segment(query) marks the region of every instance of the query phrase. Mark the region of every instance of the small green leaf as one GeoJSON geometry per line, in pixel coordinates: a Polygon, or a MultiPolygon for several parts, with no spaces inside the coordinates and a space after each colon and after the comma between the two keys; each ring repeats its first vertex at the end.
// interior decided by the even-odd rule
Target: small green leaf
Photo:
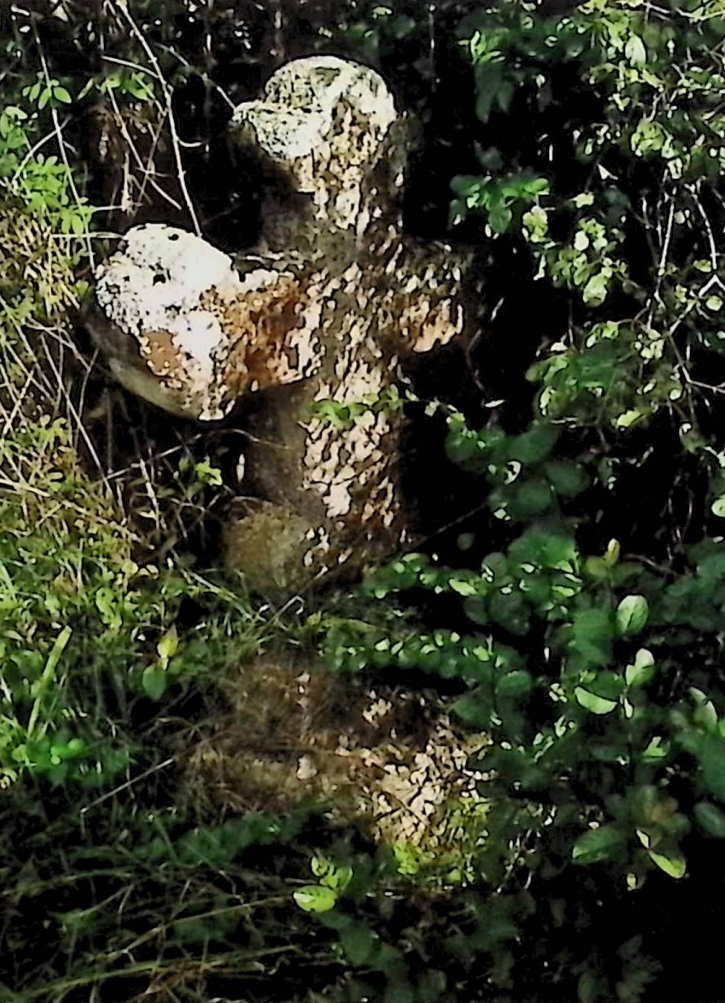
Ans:
{"type": "Polygon", "coordinates": [[[528,518],[542,514],[550,508],[555,500],[551,484],[543,478],[533,477],[524,480],[517,484],[512,493],[511,508],[517,518],[528,518]]]}
{"type": "Polygon", "coordinates": [[[337,894],[333,889],[317,885],[308,885],[297,890],[292,894],[297,905],[306,912],[313,913],[324,913],[333,909],[337,901],[337,894]]]}
{"type": "Polygon", "coordinates": [[[658,852],[651,849],[647,851],[651,860],[664,872],[669,876],[675,879],[681,879],[686,874],[686,859],[680,850],[673,849],[666,852],[658,852]]]}
{"type": "Polygon", "coordinates": [[[492,206],[488,214],[488,221],[492,231],[498,233],[506,233],[512,220],[512,210],[500,203],[498,203],[492,206]]]}
{"type": "Polygon", "coordinates": [[[615,423],[617,427],[625,429],[632,427],[639,422],[649,413],[641,408],[635,408],[627,410],[619,415],[616,419],[615,423]]]}
{"type": "Polygon", "coordinates": [[[610,823],[595,829],[590,829],[577,839],[572,851],[572,859],[575,863],[584,864],[589,864],[609,859],[612,855],[625,841],[625,836],[623,832],[610,823]]]}
{"type": "Polygon", "coordinates": [[[618,706],[616,701],[599,696],[579,686],[575,689],[575,697],[578,703],[585,709],[597,715],[604,715],[610,713],[618,706]]]}
{"type": "Polygon", "coordinates": [[[583,567],[584,572],[590,577],[595,580],[602,581],[608,578],[611,573],[611,567],[603,557],[593,556],[585,559],[583,567]]]}
{"type": "Polygon", "coordinates": [[[651,652],[647,649],[642,648],[638,650],[633,664],[626,665],[625,674],[625,680],[628,686],[638,687],[645,684],[650,681],[655,672],[655,661],[651,652]]]}
{"type": "Polygon", "coordinates": [[[157,700],[161,698],[166,690],[167,682],[167,677],[164,671],[155,666],[147,666],[144,670],[142,677],[142,687],[147,696],[152,699],[157,700]]]}
{"type": "Polygon", "coordinates": [[[633,636],[641,632],[648,620],[649,610],[647,601],[643,596],[631,595],[624,598],[617,607],[616,618],[618,632],[622,637],[633,636]]]}
{"type": "Polygon", "coordinates": [[[692,722],[706,731],[713,732],[717,729],[718,721],[718,717],[716,708],[711,700],[705,700],[697,706],[692,715],[692,722]]]}
{"type": "Polygon", "coordinates": [[[656,762],[666,757],[669,753],[669,743],[663,740],[661,736],[654,736],[640,755],[643,762],[656,762]]]}
{"type": "Polygon", "coordinates": [[[613,539],[610,540],[605,553],[604,559],[608,566],[612,567],[616,566],[620,558],[621,548],[619,541],[613,539]]]}
{"type": "Polygon", "coordinates": [[[491,619],[509,632],[519,636],[525,635],[530,628],[530,608],[522,596],[514,592],[497,591],[491,597],[489,604],[489,611],[491,619]]]}
{"type": "Polygon", "coordinates": [[[378,946],[379,938],[365,923],[355,923],[342,930],[340,937],[340,943],[348,959],[353,966],[362,966],[368,962],[378,946]]]}
{"type": "Polygon", "coordinates": [[[502,698],[520,698],[526,696],[531,690],[533,686],[533,680],[530,674],[523,670],[516,670],[506,674],[499,679],[496,684],[495,689],[496,696],[502,698]]]}
{"type": "Polygon", "coordinates": [[[178,633],[176,628],[173,624],[161,638],[157,645],[157,652],[161,661],[165,665],[175,655],[178,649],[179,642],[178,633]]]}
{"type": "Polygon", "coordinates": [[[711,508],[712,513],[718,517],[725,518],[725,495],[722,495],[712,503],[711,508]]]}
{"type": "Polygon", "coordinates": [[[603,979],[595,972],[587,969],[579,978],[577,985],[577,991],[578,1003],[597,1003],[606,987],[602,985],[603,979]]]}
{"type": "Polygon", "coordinates": [[[647,53],[645,45],[641,37],[633,33],[628,40],[625,47],[625,55],[631,64],[637,66],[642,66],[646,64],[647,60],[647,53]]]}
{"type": "Polygon", "coordinates": [[[451,590],[465,597],[475,596],[478,591],[477,585],[473,582],[469,580],[456,578],[452,577],[450,580],[450,586],[451,590]]]}
{"type": "Polygon", "coordinates": [[[69,104],[73,102],[70,94],[66,88],[62,86],[55,86],[53,89],[53,97],[58,101],[62,103],[69,104]]]}
{"type": "Polygon", "coordinates": [[[715,805],[709,802],[699,802],[694,806],[693,813],[696,820],[700,826],[709,836],[720,839],[725,838],[725,813],[715,805]]]}
{"type": "Polygon", "coordinates": [[[452,708],[456,715],[467,724],[485,731],[490,726],[490,707],[482,690],[479,690],[466,694],[455,701],[452,708]]]}
{"type": "Polygon", "coordinates": [[[480,625],[485,625],[489,623],[491,618],[489,614],[487,600],[482,596],[467,597],[464,601],[463,608],[466,616],[474,623],[480,625]]]}
{"type": "Polygon", "coordinates": [[[324,875],[320,880],[321,884],[338,892],[344,891],[347,887],[352,879],[353,875],[353,868],[347,865],[339,867],[333,866],[333,870],[324,875]]]}
{"type": "Polygon", "coordinates": [[[598,306],[602,304],[607,297],[608,289],[608,279],[606,275],[600,273],[593,276],[588,280],[582,292],[582,298],[587,305],[598,306]]]}
{"type": "Polygon", "coordinates": [[[609,664],[612,659],[612,643],[614,630],[611,616],[608,610],[596,607],[578,612],[574,618],[572,634],[572,644],[577,653],[589,663],[594,666],[601,666],[609,664]]]}
{"type": "Polygon", "coordinates": [[[509,458],[525,464],[537,463],[545,459],[550,453],[556,443],[560,432],[552,425],[544,423],[535,423],[531,428],[517,436],[513,439],[508,450],[509,458]]]}
{"type": "Polygon", "coordinates": [[[321,855],[315,855],[311,861],[311,870],[315,877],[322,879],[335,871],[335,865],[333,861],[326,857],[321,855]]]}
{"type": "Polygon", "coordinates": [[[556,493],[565,498],[572,498],[587,488],[589,482],[588,478],[581,466],[571,461],[561,460],[547,462],[545,466],[545,473],[556,493]]]}

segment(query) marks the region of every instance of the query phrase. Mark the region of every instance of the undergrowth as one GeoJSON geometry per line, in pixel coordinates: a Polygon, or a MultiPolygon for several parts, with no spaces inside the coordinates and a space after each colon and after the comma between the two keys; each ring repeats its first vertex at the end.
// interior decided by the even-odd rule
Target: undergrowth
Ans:
{"type": "MultiPolygon", "coordinates": [[[[4,912],[0,989],[7,1000],[203,999],[457,1001],[716,999],[721,975],[706,935],[721,922],[722,842],[725,837],[725,740],[722,641],[725,583],[722,417],[723,28],[721,0],[588,2],[575,10],[508,0],[492,5],[351,4],[331,19],[260,4],[242,22],[227,5],[215,20],[179,3],[112,4],[92,16],[70,3],[0,11],[3,101],[0,119],[0,800],[4,912]],[[214,568],[214,525],[233,491],[234,433],[174,426],[112,387],[74,323],[109,226],[154,213],[210,233],[242,233],[241,211],[219,138],[233,102],[254,93],[262,73],[303,43],[353,53],[379,67],[423,120],[424,149],[413,183],[421,232],[449,217],[451,237],[477,245],[489,311],[486,332],[457,360],[468,374],[421,373],[405,404],[446,447],[437,461],[423,449],[427,491],[458,491],[453,513],[438,513],[429,545],[380,569],[354,594],[300,599],[280,609],[214,568]],[[366,820],[341,813],[339,795],[284,797],[254,812],[211,803],[188,778],[191,751],[235,705],[228,686],[240,668],[284,647],[315,673],[318,648],[352,705],[356,692],[429,692],[471,732],[470,786],[449,801],[441,823],[447,844],[384,843],[366,820]],[[219,192],[201,194],[212,164],[221,169],[219,192]]],[[[275,721],[270,707],[300,683],[295,669],[284,685],[244,689],[246,720],[275,721]]],[[[310,750],[280,728],[295,763],[310,750]]]]}

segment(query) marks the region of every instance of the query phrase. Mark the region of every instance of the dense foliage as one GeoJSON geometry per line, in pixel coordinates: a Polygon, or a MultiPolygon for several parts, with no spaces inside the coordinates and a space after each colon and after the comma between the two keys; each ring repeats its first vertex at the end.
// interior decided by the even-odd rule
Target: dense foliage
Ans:
{"type": "Polygon", "coordinates": [[[725,735],[721,665],[723,597],[721,385],[722,357],[722,175],[725,156],[721,66],[724,33],[721,4],[592,3],[550,18],[525,3],[505,2],[467,16],[457,31],[475,74],[477,170],[452,178],[451,223],[482,239],[472,223],[479,218],[491,257],[488,287],[501,296],[486,348],[499,337],[515,345],[503,377],[490,382],[484,350],[478,354],[479,375],[496,414],[482,425],[479,406],[441,402],[448,458],[472,475],[468,487],[484,495],[487,513],[460,524],[458,571],[424,554],[410,554],[378,573],[363,590],[388,606],[393,595],[426,611],[427,629],[336,625],[328,638],[331,663],[341,671],[383,667],[430,672],[466,682],[456,707],[463,719],[492,738],[479,766],[490,778],[482,788],[491,802],[479,868],[490,891],[480,905],[486,936],[465,939],[464,956],[488,957],[490,981],[521,999],[539,993],[583,1000],[668,998],[717,992],[717,961],[680,971],[662,946],[704,935],[712,916],[659,925],[657,913],[669,899],[692,904],[721,870],[716,841],[725,837],[725,735]],[[693,896],[678,896],[668,881],[689,881],[693,896]],[[531,395],[512,376],[513,365],[531,383],[531,395]]]}
{"type": "Polygon", "coordinates": [[[4,898],[0,989],[7,1000],[154,999],[605,1001],[719,998],[719,960],[705,950],[719,924],[725,826],[725,683],[721,666],[725,604],[725,518],[723,196],[725,10],[721,0],[590,0],[579,7],[524,2],[192,4],[188,0],[91,5],[64,0],[1,10],[0,209],[0,756],[4,898]],[[277,610],[191,558],[213,538],[216,512],[227,496],[224,434],[171,429],[150,408],[121,396],[113,400],[73,320],[106,229],[151,217],[184,224],[231,248],[253,235],[256,202],[229,162],[223,132],[232,107],[285,59],[324,48],[377,65],[422,123],[422,143],[406,206],[410,230],[475,246],[488,313],[480,336],[379,406],[407,407],[424,448],[409,471],[429,540],[371,576],[357,592],[277,610]],[[238,663],[282,644],[308,652],[317,643],[334,673],[414,690],[433,685],[485,748],[476,758],[480,795],[453,820],[458,855],[442,861],[416,847],[376,845],[369,832],[304,802],[282,811],[213,814],[173,770],[203,720],[224,705],[223,679],[238,663]]]}

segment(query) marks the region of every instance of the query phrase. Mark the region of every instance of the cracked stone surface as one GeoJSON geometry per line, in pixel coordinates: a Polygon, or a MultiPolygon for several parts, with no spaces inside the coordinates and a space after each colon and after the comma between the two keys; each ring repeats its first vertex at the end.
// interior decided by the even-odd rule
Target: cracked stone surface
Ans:
{"type": "Polygon", "coordinates": [[[98,273],[90,328],[117,379],[131,391],[176,414],[211,422],[228,416],[241,398],[255,402],[244,422],[249,440],[240,497],[226,530],[226,561],[246,573],[252,585],[295,589],[332,575],[354,574],[406,546],[409,519],[400,490],[399,467],[403,419],[398,409],[386,404],[407,355],[431,351],[463,333],[473,320],[461,288],[469,260],[445,247],[412,241],[401,232],[401,199],[411,130],[380,76],[370,69],[329,55],[293,61],[273,74],[261,99],[237,107],[229,129],[230,142],[242,161],[254,161],[265,179],[261,235],[253,252],[230,257],[193,234],[157,223],[132,228],[98,273]]]}

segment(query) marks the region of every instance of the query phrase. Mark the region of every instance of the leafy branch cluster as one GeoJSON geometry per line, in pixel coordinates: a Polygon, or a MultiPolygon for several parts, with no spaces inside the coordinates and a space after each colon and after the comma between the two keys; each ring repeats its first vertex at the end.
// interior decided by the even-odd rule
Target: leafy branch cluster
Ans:
{"type": "Polygon", "coordinates": [[[666,4],[591,1],[563,15],[549,16],[522,0],[507,0],[466,17],[457,31],[475,77],[479,170],[452,179],[451,223],[476,234],[515,268],[509,294],[563,307],[544,342],[506,327],[506,303],[492,329],[532,354],[526,376],[534,392],[528,424],[508,415],[504,385],[496,419],[486,425],[445,404],[447,458],[468,473],[486,499],[486,515],[472,518],[459,538],[460,567],[425,553],[406,555],[370,577],[359,594],[373,606],[365,620],[331,620],[326,634],[327,660],[338,671],[433,673],[459,685],[456,712],[491,741],[475,765],[485,774],[487,840],[478,857],[480,913],[500,937],[464,937],[466,963],[487,965],[489,984],[520,998],[543,992],[581,1000],[658,998],[658,972],[673,973],[648,916],[668,899],[668,880],[705,888],[725,830],[725,705],[721,629],[725,608],[723,535],[722,374],[724,109],[722,4],[707,0],[666,4]],[[646,487],[638,468],[647,456],[670,471],[661,515],[650,510],[648,526],[626,522],[646,487]],[[520,972],[539,958],[531,984],[520,972]]]}

